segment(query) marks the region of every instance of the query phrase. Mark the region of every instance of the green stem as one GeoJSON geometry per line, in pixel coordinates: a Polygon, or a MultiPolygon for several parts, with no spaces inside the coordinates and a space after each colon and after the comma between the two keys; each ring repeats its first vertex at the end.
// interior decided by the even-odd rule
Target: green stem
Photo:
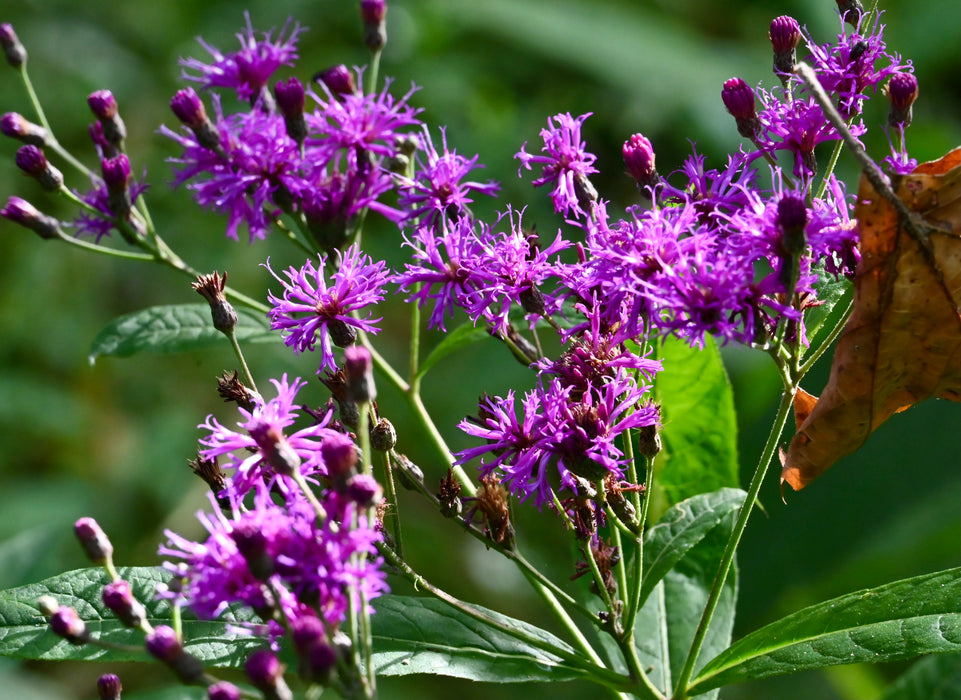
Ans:
{"type": "Polygon", "coordinates": [[[386,501],[390,506],[384,517],[391,516],[391,520],[394,542],[394,548],[400,557],[403,557],[403,547],[401,521],[399,511],[399,506],[395,481],[390,459],[389,454],[385,452],[383,454],[385,477],[384,476],[386,501]]]}
{"type": "Polygon", "coordinates": [[[231,329],[229,333],[225,333],[229,339],[240,364],[246,381],[249,387],[255,392],[259,393],[256,384],[247,364],[243,353],[235,334],[234,329],[231,329]]]}
{"type": "Polygon", "coordinates": [[[789,416],[796,391],[796,385],[790,384],[784,390],[774,422],[750,485],[747,496],[741,508],[721,559],[706,606],[693,639],[688,655],[680,672],[675,687],[674,700],[682,700],[687,697],[687,689],[699,654],[722,592],[725,581],[733,564],[736,550],[756,501],[762,484],[789,416]]]}
{"type": "MultiPolygon", "coordinates": [[[[635,539],[636,550],[633,575],[623,623],[625,632],[625,642],[629,642],[633,646],[635,620],[639,611],[641,590],[644,573],[643,566],[644,534],[645,523],[648,516],[653,489],[650,476],[648,476],[646,486],[638,511],[639,526],[635,539]]],[[[647,461],[647,475],[653,475],[653,458],[647,461]]]]}
{"type": "Polygon", "coordinates": [[[848,303],[839,321],[820,345],[814,350],[810,352],[798,370],[799,374],[797,376],[801,377],[805,375],[817,361],[830,347],[835,340],[843,331],[847,324],[853,310],[853,297],[848,303]]]}

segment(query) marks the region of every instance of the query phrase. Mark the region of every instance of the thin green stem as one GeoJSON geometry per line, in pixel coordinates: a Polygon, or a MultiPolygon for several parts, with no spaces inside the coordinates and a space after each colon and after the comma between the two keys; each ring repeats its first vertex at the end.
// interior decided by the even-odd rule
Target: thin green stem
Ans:
{"type": "Polygon", "coordinates": [[[627,601],[623,624],[625,632],[625,639],[633,645],[635,621],[640,608],[640,596],[644,572],[643,561],[644,539],[644,528],[648,515],[653,489],[650,476],[653,472],[653,459],[648,459],[646,469],[648,477],[638,510],[639,527],[635,538],[636,551],[634,563],[634,570],[631,580],[631,587],[627,601]]]}
{"type": "Polygon", "coordinates": [[[385,474],[384,478],[385,494],[386,500],[389,505],[389,509],[385,514],[385,520],[388,515],[391,517],[391,525],[394,541],[393,545],[395,550],[399,556],[403,557],[403,545],[401,521],[399,511],[399,506],[395,481],[390,459],[389,453],[383,453],[384,470],[385,474]]]}
{"type": "Polygon", "coordinates": [[[259,393],[254,379],[246,362],[245,357],[236,336],[234,329],[230,329],[229,333],[225,333],[230,341],[235,354],[237,357],[246,381],[249,387],[254,391],[259,393]]]}
{"type": "Polygon", "coordinates": [[[842,333],[853,310],[853,297],[848,303],[839,321],[824,340],[817,348],[809,352],[803,363],[799,367],[797,377],[804,377],[817,361],[831,346],[837,337],[842,333]]]}
{"type": "Polygon", "coordinates": [[[687,690],[699,654],[722,592],[726,580],[734,561],[735,552],[756,502],[762,484],[789,416],[796,391],[796,385],[790,383],[783,392],[776,417],[749,487],[748,494],[741,508],[721,559],[706,606],[693,639],[689,652],[675,684],[674,700],[682,700],[688,697],[687,690]]]}
{"type": "Polygon", "coordinates": [[[88,242],[65,234],[61,232],[59,238],[66,243],[88,251],[124,259],[134,260],[148,262],[152,262],[156,261],[156,257],[150,254],[127,251],[122,251],[112,248],[88,242]]]}

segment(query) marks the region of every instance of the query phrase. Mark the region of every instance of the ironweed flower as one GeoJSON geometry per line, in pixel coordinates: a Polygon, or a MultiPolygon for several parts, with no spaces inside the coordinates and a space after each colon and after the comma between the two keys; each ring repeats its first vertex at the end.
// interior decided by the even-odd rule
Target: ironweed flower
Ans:
{"type": "Polygon", "coordinates": [[[271,379],[278,396],[265,402],[258,402],[252,411],[238,408],[243,420],[237,423],[240,431],[227,428],[211,415],[198,427],[210,433],[201,438],[199,456],[206,461],[221,456],[227,457],[222,466],[223,470],[232,471],[228,484],[228,490],[242,497],[261,482],[276,486],[290,499],[297,499],[300,491],[277,473],[292,463],[305,476],[327,474],[320,450],[323,440],[336,433],[328,426],[332,414],[330,410],[312,425],[286,434],[299,415],[294,406],[295,395],[307,383],[298,378],[289,383],[285,373],[280,380],[271,379]],[[288,464],[277,464],[283,458],[288,464]]]}
{"type": "Polygon", "coordinates": [[[261,34],[259,40],[252,27],[249,12],[245,12],[246,32],[236,34],[242,48],[235,52],[224,54],[198,37],[197,41],[211,55],[212,61],[209,65],[195,58],[180,59],[183,79],[199,83],[203,88],[220,87],[235,90],[240,98],[253,103],[260,97],[271,75],[282,65],[292,66],[297,58],[296,45],[299,34],[305,30],[295,23],[292,28],[289,18],[274,39],[272,30],[261,34]]]}
{"type": "Polygon", "coordinates": [[[476,155],[469,159],[448,148],[445,128],[440,128],[443,148],[439,154],[425,125],[422,140],[422,157],[418,157],[418,165],[414,179],[400,178],[398,206],[406,212],[409,219],[419,219],[421,223],[437,227],[439,216],[453,218],[467,214],[467,205],[472,204],[471,192],[478,192],[494,197],[501,187],[494,180],[485,183],[463,180],[471,170],[485,167],[477,162],[480,157],[476,155]]]}
{"type": "Polygon", "coordinates": [[[332,346],[345,347],[353,343],[356,338],[356,328],[368,333],[376,333],[380,330],[375,324],[381,319],[354,318],[352,314],[384,299],[384,287],[389,275],[384,261],[374,261],[355,244],[342,253],[336,251],[337,260],[332,271],[327,270],[329,257],[321,256],[317,268],[310,259],[299,270],[292,267],[285,272],[286,281],[273,272],[268,263],[264,266],[285,287],[282,299],[269,292],[268,298],[273,307],[268,313],[272,329],[285,333],[285,343],[299,352],[313,351],[319,338],[321,349],[321,359],[318,374],[325,369],[336,370],[337,365],[332,346]],[[324,271],[328,271],[330,281],[325,280],[324,271]]]}
{"type": "Polygon", "coordinates": [[[518,172],[519,178],[523,169],[532,170],[532,163],[542,166],[541,175],[532,182],[535,187],[552,184],[553,189],[550,195],[557,213],[575,217],[586,216],[591,201],[598,199],[588,179],[588,175],[599,172],[593,165],[597,156],[586,151],[586,145],[581,137],[581,126],[592,113],[586,113],[574,119],[568,112],[548,118],[548,128],[540,131],[544,144],[541,150],[546,155],[532,155],[526,151],[526,141],[515,157],[522,162],[518,172]]]}

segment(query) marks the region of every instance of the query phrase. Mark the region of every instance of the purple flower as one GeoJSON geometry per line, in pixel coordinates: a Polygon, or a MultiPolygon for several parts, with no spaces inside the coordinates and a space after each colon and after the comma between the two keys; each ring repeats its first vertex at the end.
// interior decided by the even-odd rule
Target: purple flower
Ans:
{"type": "Polygon", "coordinates": [[[439,154],[432,143],[428,128],[423,128],[423,158],[418,158],[418,166],[414,179],[401,179],[398,202],[401,209],[407,211],[410,219],[421,218],[423,222],[436,227],[438,218],[442,215],[452,218],[467,214],[467,205],[473,202],[471,195],[474,191],[494,197],[501,187],[493,181],[483,183],[475,181],[463,181],[471,170],[484,166],[478,163],[479,156],[468,159],[448,149],[445,129],[441,129],[443,151],[439,154]]]}
{"type": "Polygon", "coordinates": [[[230,514],[223,513],[211,494],[212,513],[199,512],[197,517],[209,534],[202,542],[193,542],[167,529],[167,543],[159,548],[160,554],[183,560],[164,564],[166,569],[186,580],[184,600],[200,618],[209,619],[217,617],[232,603],[241,603],[268,617],[274,608],[281,607],[288,620],[311,614],[305,604],[320,612],[327,625],[336,626],[344,621],[351,596],[358,605],[361,593],[369,601],[387,591],[381,560],[376,555],[375,543],[381,539],[364,511],[359,511],[349,502],[342,503],[332,494],[323,495],[322,502],[330,517],[319,523],[316,514],[306,501],[292,502],[285,507],[274,504],[267,487],[260,485],[255,491],[252,507],[244,508],[235,500],[230,514]],[[258,553],[267,561],[258,577],[253,574],[247,558],[237,544],[246,540],[249,533],[257,533],[258,553]],[[264,574],[272,596],[266,592],[264,574]]]}
{"type": "Polygon", "coordinates": [[[532,182],[535,187],[552,184],[554,188],[550,196],[554,203],[555,211],[565,215],[586,216],[585,208],[590,201],[596,200],[596,192],[588,179],[588,175],[599,172],[593,165],[597,156],[586,151],[586,146],[581,137],[581,125],[592,113],[586,113],[574,119],[569,113],[562,113],[548,119],[548,128],[540,131],[544,144],[542,151],[546,155],[533,155],[526,152],[526,141],[515,157],[522,162],[518,172],[519,178],[523,169],[532,170],[532,164],[542,165],[542,174],[532,182]]]}
{"type": "Polygon", "coordinates": [[[310,189],[310,182],[303,176],[301,156],[297,143],[289,137],[282,117],[254,110],[224,117],[219,100],[215,94],[213,102],[217,118],[215,123],[220,139],[220,150],[211,150],[200,143],[196,134],[184,127],[180,134],[162,126],[159,132],[178,142],[185,150],[180,157],[169,159],[173,163],[182,166],[176,171],[175,184],[187,183],[199,205],[228,215],[227,236],[236,240],[238,226],[243,222],[248,226],[251,241],[265,238],[271,222],[279,212],[268,210],[279,193],[297,196],[310,189]]]}
{"type": "Polygon", "coordinates": [[[722,170],[705,170],[705,157],[696,152],[687,157],[681,169],[671,174],[686,178],[681,187],[665,186],[662,196],[666,202],[677,203],[689,202],[698,213],[698,218],[701,223],[710,223],[719,213],[735,211],[747,202],[747,192],[755,188],[756,171],[750,166],[759,155],[739,153],[729,155],[727,166],[722,170]]]}
{"type": "Polygon", "coordinates": [[[336,433],[327,427],[333,411],[329,411],[312,425],[287,434],[298,416],[294,406],[295,395],[307,383],[298,378],[289,384],[285,373],[280,380],[271,380],[277,390],[276,398],[257,403],[251,412],[239,407],[243,420],[237,423],[240,431],[227,428],[211,415],[198,427],[209,431],[208,435],[200,439],[200,457],[206,461],[225,455],[228,461],[222,465],[224,469],[233,471],[227,490],[241,497],[261,483],[274,484],[292,500],[299,498],[298,488],[281,476],[292,469],[297,469],[305,476],[327,474],[320,450],[323,440],[336,433]]]}
{"type": "MultiPolygon", "coordinates": [[[[74,190],[75,194],[87,204],[101,213],[100,217],[85,210],[80,212],[73,222],[77,236],[92,236],[97,243],[115,227],[114,221],[118,218],[126,219],[129,214],[129,209],[126,213],[114,212],[112,205],[117,205],[116,201],[112,202],[107,185],[104,181],[94,181],[92,189],[85,193],[74,190]]],[[[140,196],[150,186],[142,182],[133,181],[127,189],[132,207],[140,196]]]]}
{"type": "Polygon", "coordinates": [[[504,333],[509,322],[509,314],[514,304],[519,304],[534,324],[538,318],[548,316],[559,304],[559,300],[551,294],[544,295],[540,287],[551,276],[559,277],[563,268],[558,260],[550,261],[550,257],[571,246],[570,242],[563,240],[560,232],[546,249],[540,250],[536,235],[525,233],[522,226],[523,212],[516,212],[509,209],[506,218],[510,224],[509,232],[492,234],[486,237],[483,260],[480,264],[485,271],[485,276],[475,276],[474,291],[465,301],[465,307],[472,319],[484,318],[495,332],[504,333]]]}
{"type": "Polygon", "coordinates": [[[285,38],[291,20],[285,23],[275,39],[271,37],[273,30],[262,34],[259,41],[252,27],[249,14],[245,11],[246,32],[236,35],[241,45],[241,50],[225,55],[198,37],[198,41],[211,56],[213,60],[209,65],[195,58],[180,59],[183,79],[200,83],[204,88],[223,87],[235,90],[240,98],[253,103],[259,98],[271,75],[282,65],[292,66],[297,58],[296,47],[298,35],[304,30],[296,23],[285,38]]]}
{"type": "Polygon", "coordinates": [[[400,290],[409,294],[408,301],[416,300],[420,308],[433,299],[434,305],[428,324],[432,328],[439,328],[446,332],[444,321],[446,315],[453,316],[455,306],[470,308],[479,285],[491,276],[482,263],[488,260],[489,247],[485,241],[489,236],[489,227],[479,223],[480,235],[475,230],[476,222],[466,217],[460,217],[452,221],[445,221],[436,236],[433,226],[420,225],[409,238],[405,235],[405,244],[412,249],[412,263],[406,263],[404,272],[397,274],[392,280],[400,284],[400,290]]]}
{"type": "Polygon", "coordinates": [[[458,463],[464,463],[477,456],[491,455],[480,463],[485,477],[496,470],[504,476],[503,482],[521,501],[533,497],[537,507],[553,501],[552,494],[555,490],[576,489],[576,476],[596,482],[608,474],[623,477],[623,454],[615,443],[624,430],[656,424],[660,418],[654,405],[640,403],[647,387],[640,386],[622,370],[607,381],[574,398],[572,386],[566,386],[555,376],[546,387],[543,382],[522,401],[523,418],[518,420],[512,391],[505,400],[498,397],[482,399],[479,420],[460,422],[459,427],[470,435],[484,439],[487,444],[458,452],[458,463]]]}
{"type": "Polygon", "coordinates": [[[819,81],[826,91],[835,96],[839,112],[846,120],[860,112],[861,102],[868,97],[864,94],[867,89],[874,89],[890,76],[901,71],[914,71],[910,60],[901,65],[901,57],[897,54],[887,54],[883,35],[884,25],[879,24],[880,14],[870,13],[874,18],[873,26],[866,26],[869,13],[864,13],[859,19],[857,28],[849,34],[842,21],[842,30],[835,44],[818,45],[806,31],[804,35],[810,55],[809,60],[818,76],[819,81]]]}
{"type": "MultiPolygon", "coordinates": [[[[411,107],[407,102],[417,88],[413,86],[402,98],[396,99],[389,92],[391,82],[388,78],[382,91],[375,94],[349,93],[335,95],[325,83],[320,84],[324,94],[320,95],[311,90],[308,94],[318,105],[315,109],[305,114],[308,130],[307,146],[311,149],[314,161],[322,164],[332,160],[339,150],[357,150],[384,157],[392,157],[398,153],[398,138],[403,135],[402,129],[421,125],[416,116],[421,110],[411,107]]],[[[362,84],[362,73],[357,70],[358,84],[362,84]]]]}
{"type": "Polygon", "coordinates": [[[336,250],[337,261],[330,273],[330,283],[323,277],[329,258],[321,255],[318,268],[309,259],[300,270],[291,267],[285,272],[286,282],[274,273],[268,263],[266,267],[284,287],[283,299],[269,293],[269,300],[273,307],[269,312],[272,329],[281,330],[285,335],[285,343],[299,352],[313,351],[319,335],[321,346],[321,361],[318,373],[325,369],[336,370],[337,366],[332,346],[346,347],[356,340],[356,329],[375,334],[380,329],[374,324],[381,319],[355,318],[353,313],[382,301],[388,274],[384,261],[373,262],[355,243],[342,254],[336,250]]]}

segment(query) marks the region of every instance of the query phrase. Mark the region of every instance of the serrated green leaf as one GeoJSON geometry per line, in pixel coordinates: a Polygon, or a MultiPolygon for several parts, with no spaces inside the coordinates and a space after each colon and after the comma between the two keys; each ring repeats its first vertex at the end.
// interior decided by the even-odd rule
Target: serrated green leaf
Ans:
{"type": "Polygon", "coordinates": [[[484,326],[476,326],[470,322],[466,322],[449,333],[444,338],[423,360],[418,368],[417,378],[423,377],[438,361],[462,348],[484,339],[491,337],[489,330],[484,326]]]}
{"type": "MultiPolygon", "coordinates": [[[[470,617],[442,602],[432,598],[386,595],[374,601],[376,612],[371,618],[374,646],[374,665],[378,674],[393,676],[416,674],[440,675],[486,682],[566,681],[582,677],[582,672],[566,665],[557,657],[470,617]]],[[[550,633],[519,620],[476,606],[484,614],[565,651],[571,651],[570,647],[550,633]]]]}
{"type": "MultiPolygon", "coordinates": [[[[101,330],[92,342],[88,357],[92,365],[99,356],[127,357],[142,352],[172,353],[196,350],[228,342],[227,338],[212,326],[209,304],[194,304],[155,306],[118,317],[101,330]]],[[[280,334],[271,331],[264,316],[242,308],[237,310],[238,318],[235,334],[239,342],[279,342],[280,334]]]]}
{"type": "Polygon", "coordinates": [[[915,663],[889,686],[880,700],[961,700],[961,654],[935,654],[921,659],[915,663]]]}
{"type": "Polygon", "coordinates": [[[961,569],[952,569],[900,581],[846,595],[802,610],[751,633],[712,660],[698,674],[689,691],[693,694],[741,681],[848,663],[889,661],[910,658],[923,654],[961,651],[961,569]]]}
{"type": "Polygon", "coordinates": [[[661,508],[665,509],[694,495],[738,485],[737,426],[732,389],[715,343],[708,337],[702,350],[692,348],[680,340],[667,337],[657,354],[663,362],[664,370],[658,374],[655,386],[656,399],[661,405],[663,429],[661,433],[663,448],[656,463],[655,495],[661,508]]]}
{"type": "MultiPolygon", "coordinates": [[[[143,633],[123,626],[101,601],[102,589],[108,579],[102,568],[87,568],[64,573],[37,583],[0,591],[0,655],[23,659],[123,661],[146,660],[146,652],[139,651],[143,644],[143,633]],[[113,644],[135,647],[106,649],[89,645],[73,646],[52,632],[37,605],[38,597],[51,595],[62,605],[73,607],[94,637],[113,644]]],[[[212,667],[240,667],[249,652],[263,645],[259,638],[225,633],[226,622],[250,621],[251,617],[227,613],[218,621],[203,621],[184,616],[182,626],[186,650],[212,667]]],[[[170,623],[170,611],[167,602],[154,600],[155,585],[170,578],[160,567],[127,567],[119,570],[120,576],[131,584],[135,596],[147,608],[147,619],[153,625],[170,623]]]]}
{"type": "Polygon", "coordinates": [[[644,577],[642,581],[640,599],[642,606],[656,585],[688,552],[705,538],[710,532],[724,523],[730,514],[738,510],[744,502],[747,493],[739,489],[726,488],[715,492],[694,496],[674,506],[666,512],[657,525],[649,529],[645,536],[644,555],[644,577]]]}
{"type": "MultiPolygon", "coordinates": [[[[655,587],[638,615],[634,626],[637,650],[642,667],[651,669],[648,674],[652,682],[669,697],[672,692],[674,680],[682,668],[706,603],[725,545],[733,527],[735,512],[729,509],[717,527],[713,528],[692,548],[676,564],[655,587]]],[[[708,659],[727,648],[731,640],[737,597],[737,571],[735,566],[728,576],[700,654],[699,659],[708,659]]]]}

